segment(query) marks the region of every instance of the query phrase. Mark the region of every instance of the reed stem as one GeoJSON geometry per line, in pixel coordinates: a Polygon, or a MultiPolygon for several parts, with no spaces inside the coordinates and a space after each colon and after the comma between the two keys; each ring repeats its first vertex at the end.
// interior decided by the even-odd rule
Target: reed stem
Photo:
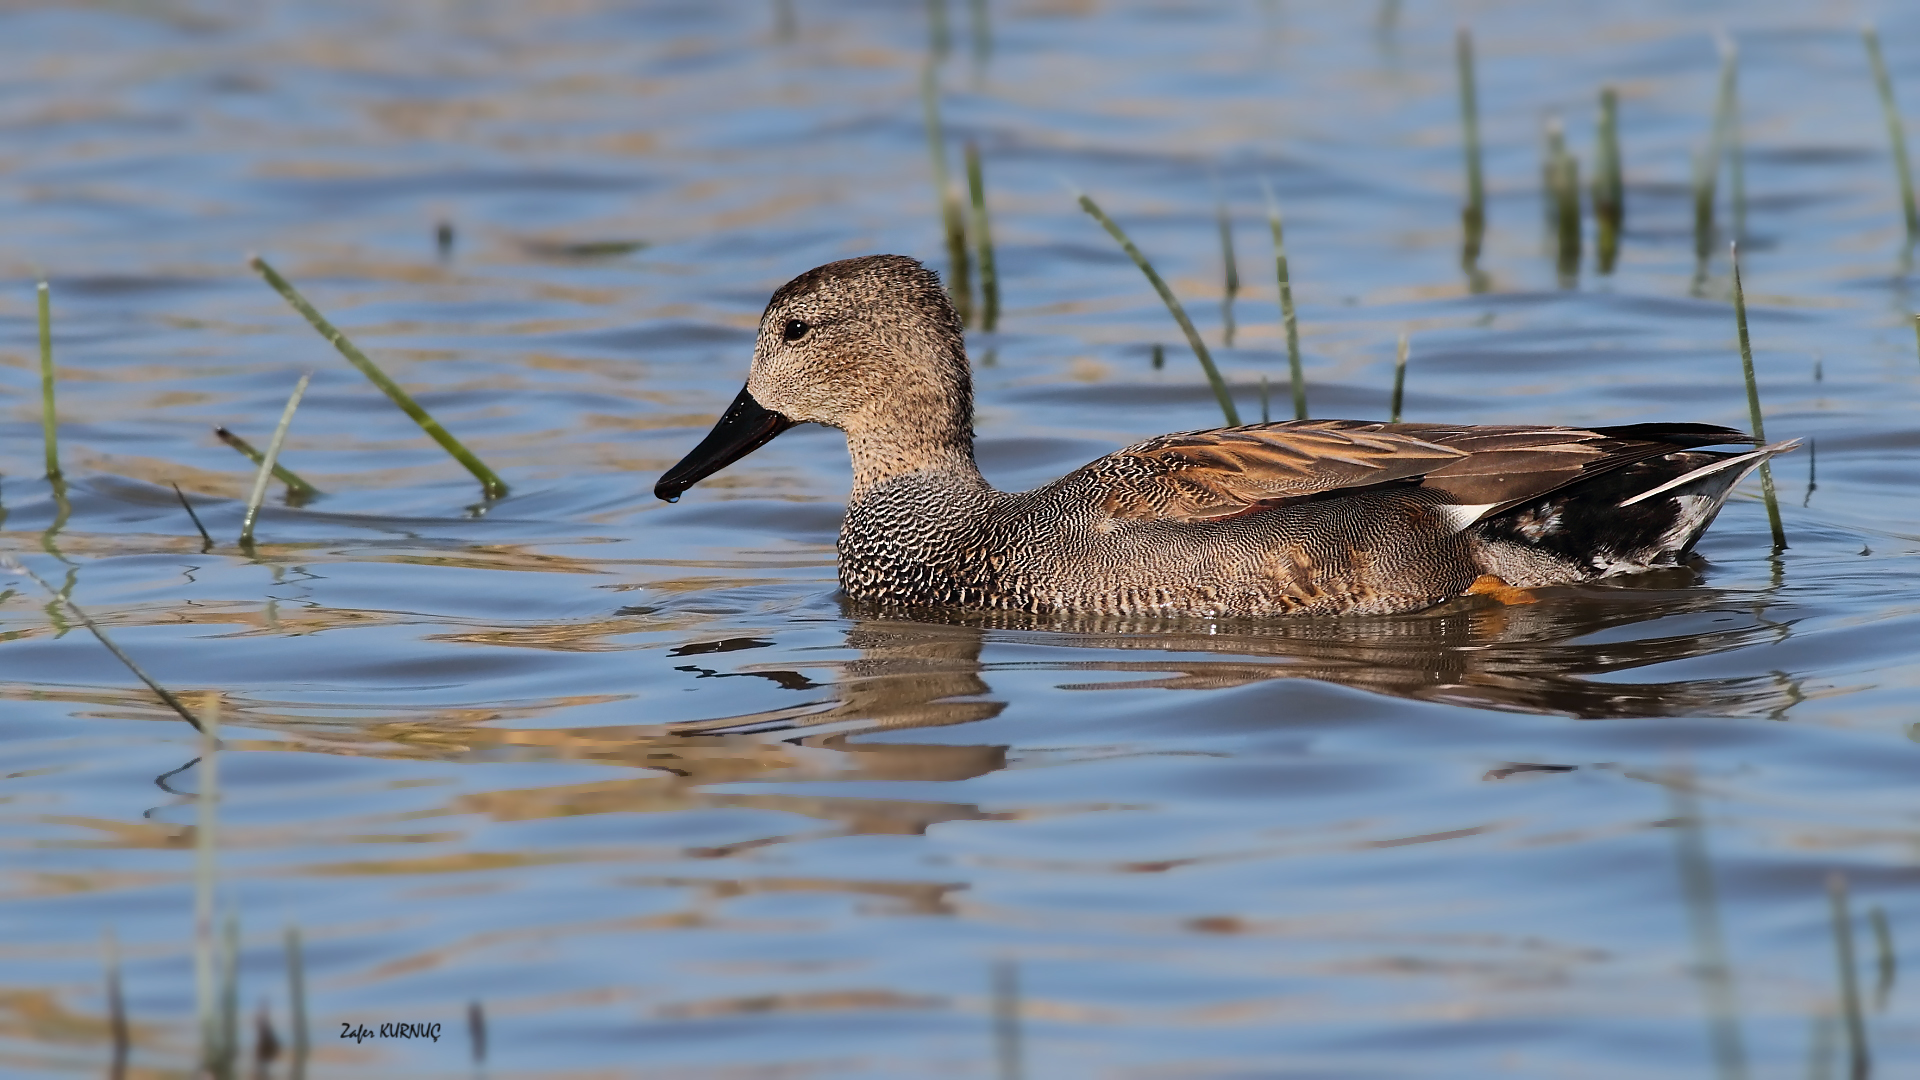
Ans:
{"type": "Polygon", "coordinates": [[[1224,199],[1218,199],[1216,205],[1216,217],[1224,268],[1224,295],[1222,304],[1223,320],[1223,339],[1225,347],[1232,348],[1236,329],[1233,307],[1240,285],[1240,281],[1233,241],[1231,220],[1224,199]]]}
{"type": "Polygon", "coordinates": [[[1853,933],[1847,885],[1844,875],[1836,872],[1829,875],[1827,882],[1830,905],[1830,915],[1850,1063],[1849,1080],[1866,1080],[1871,1071],[1871,1061],[1855,967],[1853,933]]]}
{"type": "MultiPolygon", "coordinates": [[[[949,259],[948,292],[963,325],[973,323],[968,247],[966,238],[964,216],[959,202],[952,192],[946,154],[944,134],[938,106],[938,77],[936,64],[929,62],[923,67],[921,88],[923,111],[939,211],[949,259]]],[[[938,0],[939,10],[944,11],[944,0],[938,0]]]]}
{"type": "Polygon", "coordinates": [[[1298,335],[1296,311],[1291,289],[1289,263],[1285,252],[1283,223],[1277,201],[1268,182],[1263,177],[1262,185],[1267,207],[1270,230],[1274,247],[1277,282],[1288,354],[1292,400],[1296,420],[1308,419],[1305,382],[1298,335]]]}
{"type": "MultiPolygon", "coordinates": [[[[272,475],[286,485],[289,500],[298,503],[303,502],[322,493],[318,489],[276,461],[272,467],[272,475]]],[[[224,426],[216,426],[213,430],[217,438],[244,456],[257,467],[265,460],[264,455],[247,440],[224,426]]]]}
{"type": "Polygon", "coordinates": [[[309,1047],[302,933],[297,925],[289,924],[284,931],[284,947],[288,977],[290,1020],[290,1080],[304,1080],[309,1047]]]}
{"type": "Polygon", "coordinates": [[[1022,1080],[1025,1072],[1021,1025],[1021,1003],[1018,968],[1015,961],[1003,957],[993,963],[993,999],[995,1046],[999,1080],[1022,1080]]]}
{"type": "Polygon", "coordinates": [[[989,332],[996,330],[1000,307],[1000,299],[996,260],[992,241],[981,159],[976,144],[969,139],[964,148],[972,213],[971,229],[976,241],[982,299],[981,328],[989,332]]]}
{"type": "Polygon", "coordinates": [[[1746,1075],[1746,1059],[1731,965],[1727,955],[1701,815],[1692,786],[1693,776],[1688,772],[1670,778],[1665,784],[1670,800],[1679,873],[1688,912],[1702,991],[1708,1011],[1709,1035],[1720,1080],[1742,1080],[1746,1075]]]}
{"type": "Polygon", "coordinates": [[[1868,919],[1875,938],[1878,976],[1876,983],[1875,1000],[1876,1011],[1884,1011],[1897,977],[1897,957],[1890,922],[1883,907],[1875,906],[1868,911],[1868,919]]]}
{"type": "Polygon", "coordinates": [[[260,462],[246,506],[239,543],[244,548],[250,548],[254,542],[254,528],[258,511],[263,500],[274,465],[281,450],[296,410],[312,376],[304,373],[289,398],[267,449],[260,462]]]}
{"type": "Polygon", "coordinates": [[[1260,396],[1261,420],[1262,424],[1270,423],[1270,392],[1268,376],[1262,371],[1260,378],[1260,396]]]}
{"type": "Polygon", "coordinates": [[[214,547],[214,542],[198,515],[177,484],[173,482],[172,487],[177,497],[203,539],[202,553],[209,551],[214,547]]]}
{"type": "Polygon", "coordinates": [[[232,1077],[239,1054],[239,1026],[237,960],[240,944],[239,922],[236,914],[229,909],[223,922],[219,968],[220,990],[220,1058],[223,1068],[221,1076],[232,1077]]]}
{"type": "Polygon", "coordinates": [[[1390,423],[1397,423],[1401,422],[1405,378],[1410,345],[1408,334],[1404,332],[1399,335],[1397,350],[1395,373],[1390,410],[1390,423]]]}
{"type": "Polygon", "coordinates": [[[991,57],[992,41],[988,0],[969,0],[970,36],[974,69],[977,77],[984,72],[991,57]]]}
{"type": "Polygon", "coordinates": [[[44,446],[47,478],[56,481],[63,477],[58,458],[55,398],[55,377],[53,364],[49,285],[43,278],[37,285],[37,300],[42,392],[42,414],[44,446]]]}
{"type": "MultiPolygon", "coordinates": [[[[1766,442],[1749,335],[1737,243],[1730,246],[1733,277],[1736,320],[1751,422],[1756,442],[1763,446],[1766,442]]],[[[1763,493],[1776,552],[1788,548],[1769,463],[1763,462],[1760,467],[1763,493]]]]}
{"type": "Polygon", "coordinates": [[[471,1058],[476,1066],[484,1065],[487,1055],[487,1027],[483,1004],[478,998],[470,1002],[467,1015],[471,1058]]]}
{"type": "Polygon", "coordinates": [[[121,1080],[125,1077],[130,1047],[130,1036],[123,991],[120,951],[114,930],[110,927],[106,930],[104,943],[107,973],[107,1001],[112,1052],[109,1075],[110,1080],[121,1080]]]}
{"type": "Polygon", "coordinates": [[[205,725],[201,727],[200,782],[196,805],[194,899],[196,1005],[200,1031],[202,1064],[217,1075],[219,1058],[216,977],[216,948],[213,926],[216,876],[217,820],[216,808],[219,795],[219,708],[208,708],[205,725]]]}
{"type": "Polygon", "coordinates": [[[1473,43],[1470,30],[1463,26],[1456,33],[1456,59],[1461,116],[1463,129],[1467,195],[1462,217],[1464,226],[1463,261],[1470,269],[1480,254],[1485,225],[1485,198],[1482,171],[1473,43]]]}
{"type": "Polygon", "coordinates": [[[951,35],[947,0],[927,0],[930,39],[929,45],[932,55],[938,59],[943,59],[949,54],[951,47],[951,35]]]}
{"type": "Polygon", "coordinates": [[[1562,287],[1571,287],[1576,280],[1581,253],[1581,209],[1579,199],[1578,161],[1567,149],[1563,124],[1558,117],[1552,117],[1547,124],[1548,153],[1544,171],[1545,200],[1549,216],[1549,226],[1555,238],[1557,270],[1562,287]]]}
{"type": "MultiPolygon", "coordinates": [[[[68,591],[58,590],[10,554],[0,553],[0,568],[26,576],[55,598],[55,603],[64,605],[110,652],[172,710],[197,730],[204,731],[201,721],[181,703],[179,699],[155,681],[112,641],[95,621],[71,599],[68,591]]],[[[73,584],[70,570],[68,590],[73,584]]]]}
{"type": "Polygon", "coordinates": [[[1611,274],[1616,264],[1620,238],[1624,221],[1624,191],[1623,168],[1618,138],[1618,110],[1617,95],[1613,87],[1604,87],[1600,94],[1600,112],[1591,195],[1597,235],[1597,270],[1602,275],[1611,274]]]}
{"type": "Polygon", "coordinates": [[[256,255],[248,261],[273,288],[351,363],[444,449],[480,481],[485,499],[500,499],[508,493],[507,485],[338,330],[330,323],[274,269],[256,255]]]}
{"type": "Polygon", "coordinates": [[[1090,196],[1076,192],[1079,205],[1097,221],[1117,242],[1147,278],[1185,335],[1212,388],[1228,426],[1240,426],[1240,421],[1229,391],[1201,337],[1171,289],[1118,224],[1106,214],[1090,196]]]}
{"type": "Polygon", "coordinates": [[[1733,39],[1723,34],[1716,40],[1722,59],[1720,114],[1716,121],[1723,126],[1721,138],[1727,164],[1733,241],[1745,242],[1746,201],[1744,183],[1744,158],[1737,87],[1739,50],[1733,39]]]}
{"type": "Polygon", "coordinates": [[[1884,61],[1877,29],[1868,23],[1861,31],[1888,129],[1909,243],[1920,236],[1920,211],[1917,207],[1902,119],[1895,96],[1892,81],[1884,61]]]}

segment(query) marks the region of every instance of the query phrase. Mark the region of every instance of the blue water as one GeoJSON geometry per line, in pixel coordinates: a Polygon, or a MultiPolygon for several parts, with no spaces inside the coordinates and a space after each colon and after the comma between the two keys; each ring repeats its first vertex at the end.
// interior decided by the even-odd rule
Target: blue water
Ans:
{"type": "MultiPolygon", "coordinates": [[[[1689,159],[1709,135],[1722,27],[1740,47],[1743,269],[1768,436],[1807,440],[1775,470],[1789,547],[1775,557],[1754,479],[1701,543],[1702,569],[1399,618],[1229,624],[967,617],[916,621],[848,608],[835,593],[833,544],[848,474],[840,435],[798,428],[668,507],[649,492],[738,390],[766,295],[808,266],[857,253],[901,251],[946,272],[918,89],[931,44],[926,6],[795,0],[789,40],[771,3],[558,5],[159,3],[11,8],[0,23],[0,547],[69,594],[159,681],[222,720],[218,898],[242,923],[239,1004],[289,1035],[283,926],[303,932],[314,1076],[469,1076],[468,1003],[485,1008],[489,1077],[1001,1077],[993,1013],[1014,1006],[1026,1077],[1845,1076],[1849,1061],[1828,884],[1845,879],[1872,1075],[1903,1076],[1920,1062],[1911,975],[1919,963],[1920,551],[1914,273],[1858,20],[1876,17],[1902,101],[1920,111],[1920,13],[1895,4],[1345,4],[989,0],[991,53],[976,53],[967,3],[953,3],[939,79],[951,170],[970,139],[983,156],[1006,311],[997,333],[973,332],[982,467],[1002,487],[1035,485],[1139,437],[1220,422],[1212,395],[1158,298],[1070,193],[1092,193],[1157,262],[1213,347],[1245,417],[1291,409],[1261,179],[1283,208],[1313,415],[1383,417],[1400,333],[1411,335],[1407,419],[1585,424],[1680,420],[1748,426],[1723,242],[1737,230],[1723,173],[1713,258],[1695,264],[1689,159]],[[1619,88],[1628,218],[1617,272],[1559,281],[1539,198],[1543,123],[1556,114],[1590,175],[1597,91],[1619,88]],[[249,251],[269,259],[512,485],[496,504],[245,267],[249,251]],[[269,498],[251,554],[235,544],[251,468],[209,432],[224,424],[263,446],[296,379],[313,372],[282,459],[325,493],[302,508],[269,498]],[[1462,173],[1452,35],[1474,28],[1490,208],[1479,292],[1460,264],[1462,173]],[[51,280],[66,510],[44,477],[33,281],[51,280]],[[1215,200],[1230,208],[1242,285],[1227,346],[1215,200]],[[340,1039],[342,1024],[442,1023],[441,1040],[340,1039]],[[179,484],[218,543],[205,552],[171,485],[179,484]],[[607,241],[645,241],[637,252],[568,254],[607,241]]],[[[136,1076],[190,1076],[195,1059],[194,837],[199,741],[36,584],[0,571],[0,1071],[24,1077],[104,1074],[109,1058],[103,935],[118,935],[136,1076]]]]}

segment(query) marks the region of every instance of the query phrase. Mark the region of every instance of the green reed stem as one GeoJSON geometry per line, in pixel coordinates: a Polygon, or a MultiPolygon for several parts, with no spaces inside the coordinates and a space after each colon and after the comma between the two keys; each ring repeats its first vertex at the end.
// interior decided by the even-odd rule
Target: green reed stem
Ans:
{"type": "Polygon", "coordinates": [[[1830,905],[1830,915],[1850,1063],[1849,1077],[1853,1080],[1863,1080],[1870,1075],[1871,1063],[1855,966],[1852,922],[1849,910],[1848,888],[1844,875],[1836,872],[1829,875],[1827,882],[1830,905]]]}
{"type": "Polygon", "coordinates": [[[930,51],[935,58],[943,59],[949,54],[951,46],[951,38],[947,0],[927,0],[929,21],[930,51]]]}
{"type": "Polygon", "coordinates": [[[1877,961],[1877,978],[1875,996],[1875,1011],[1884,1011],[1897,976],[1897,957],[1890,922],[1883,908],[1876,906],[1869,910],[1868,919],[1875,938],[1877,961]]]}
{"type": "Polygon", "coordinates": [[[206,724],[201,728],[200,782],[196,805],[194,900],[196,1009],[200,1027],[202,1064],[216,1072],[219,1059],[214,918],[217,836],[217,803],[219,795],[219,709],[217,703],[207,710],[206,724]]]}
{"type": "Polygon", "coordinates": [[[991,56],[992,46],[991,25],[988,4],[988,0],[969,0],[970,36],[973,62],[976,72],[983,72],[991,56]]]}
{"type": "Polygon", "coordinates": [[[239,543],[243,547],[252,547],[254,540],[254,528],[258,511],[295,412],[311,378],[309,374],[303,374],[289,398],[267,449],[260,462],[246,506],[239,543]]]}
{"type": "Polygon", "coordinates": [[[1558,117],[1552,117],[1547,124],[1548,154],[1543,170],[1549,226],[1555,238],[1557,271],[1562,285],[1570,287],[1576,278],[1581,254],[1581,216],[1577,159],[1567,151],[1563,124],[1558,117]]]}
{"type": "Polygon", "coordinates": [[[1478,258],[1485,226],[1485,198],[1482,171],[1473,43],[1470,30],[1461,26],[1456,35],[1456,60],[1463,131],[1467,192],[1467,198],[1463,213],[1464,234],[1463,261],[1471,265],[1478,258]]]}
{"type": "Polygon", "coordinates": [[[483,1003],[478,999],[473,999],[469,1004],[467,1016],[471,1059],[476,1066],[484,1064],[487,1056],[487,1029],[483,1003]]]}
{"type": "Polygon", "coordinates": [[[1737,48],[1723,38],[1719,45],[1721,64],[1713,118],[1706,149],[1695,157],[1693,182],[1696,256],[1702,276],[1711,253],[1714,236],[1715,193],[1722,159],[1726,156],[1728,138],[1733,131],[1737,72],[1737,48]]]}
{"type": "Polygon", "coordinates": [[[1021,1000],[1017,962],[1011,959],[1003,958],[995,961],[993,967],[993,1006],[996,1055],[999,1080],[1022,1080],[1025,1074],[1021,1024],[1021,1000]]]}
{"type": "Polygon", "coordinates": [[[1399,423],[1401,419],[1405,378],[1410,345],[1408,334],[1404,332],[1399,335],[1396,358],[1395,374],[1390,409],[1390,423],[1399,423]]]}
{"type": "Polygon", "coordinates": [[[124,1000],[120,953],[117,937],[109,926],[105,932],[104,943],[107,977],[106,991],[112,1052],[109,1074],[110,1080],[124,1080],[130,1047],[129,1027],[124,1000]]]}
{"type": "Polygon", "coordinates": [[[1692,774],[1684,772],[1665,782],[1676,827],[1673,831],[1680,878],[1686,902],[1703,994],[1707,1005],[1710,1040],[1720,1080],[1740,1080],[1746,1076],[1746,1060],[1732,971],[1725,945],[1702,819],[1692,786],[1692,774]]]}
{"type": "Polygon", "coordinates": [[[972,214],[971,229],[976,241],[982,299],[981,328],[990,332],[996,330],[1000,307],[1000,299],[997,268],[991,234],[981,159],[976,145],[970,139],[965,145],[965,158],[972,214]]]}
{"type": "Polygon", "coordinates": [[[46,475],[50,480],[59,480],[62,475],[58,459],[55,399],[55,377],[53,363],[49,285],[43,278],[37,285],[38,323],[42,388],[42,414],[46,475]]]}
{"type": "Polygon", "coordinates": [[[220,1059],[224,1068],[222,1075],[231,1076],[238,1057],[239,1039],[237,958],[240,946],[238,915],[229,910],[223,922],[219,968],[220,992],[220,1059]]]}
{"type": "Polygon", "coordinates": [[[309,1054],[308,1023],[302,935],[297,924],[288,924],[284,933],[284,950],[288,981],[290,1020],[290,1080],[304,1080],[307,1058],[309,1054]]]}
{"type": "Polygon", "coordinates": [[[1284,230],[1278,203],[1268,182],[1263,177],[1262,182],[1275,254],[1276,275],[1288,354],[1292,398],[1296,420],[1308,419],[1306,391],[1298,333],[1296,311],[1291,289],[1289,265],[1284,246],[1284,230]]]}
{"type": "Polygon", "coordinates": [[[1920,235],[1920,211],[1917,207],[1902,119],[1895,96],[1892,81],[1884,61],[1877,29],[1869,23],[1861,31],[1888,129],[1909,242],[1920,235]]]}
{"type": "Polygon", "coordinates": [[[1624,219],[1624,191],[1623,168],[1618,137],[1618,96],[1612,87],[1604,87],[1600,94],[1600,111],[1591,194],[1597,234],[1597,267],[1600,274],[1611,274],[1615,266],[1624,219]]]}
{"type": "Polygon", "coordinates": [[[797,33],[797,21],[793,0],[773,0],[775,31],[776,40],[784,42],[793,40],[797,33]]]}
{"type": "MultiPolygon", "coordinates": [[[[1742,282],[1739,265],[1737,243],[1729,246],[1732,263],[1736,320],[1751,422],[1754,436],[1758,444],[1765,445],[1762,415],[1752,357],[1742,282]]],[[[1763,494],[1768,513],[1775,551],[1784,550],[1787,546],[1769,463],[1763,462],[1760,467],[1763,494]]]]}
{"type": "MultiPolygon", "coordinates": [[[[947,162],[944,135],[938,104],[937,66],[931,61],[923,67],[921,88],[923,111],[938,207],[949,258],[948,292],[963,325],[972,324],[972,309],[968,246],[966,241],[964,214],[960,203],[952,193],[947,162]]],[[[939,0],[940,10],[944,12],[944,0],[939,0]]]]}
{"type": "Polygon", "coordinates": [[[1270,392],[1268,376],[1263,372],[1260,377],[1260,392],[1261,424],[1270,423],[1270,392]]]}
{"type": "Polygon", "coordinates": [[[1118,243],[1147,278],[1185,335],[1209,382],[1229,426],[1240,426],[1240,421],[1229,391],[1201,337],[1168,285],[1122,229],[1098,205],[1089,195],[1076,192],[1079,205],[1097,221],[1118,243]]]}
{"type": "Polygon", "coordinates": [[[202,552],[210,551],[214,544],[213,540],[194,509],[181,490],[176,482],[171,485],[178,499],[202,537],[204,542],[202,552]]]}
{"type": "Polygon", "coordinates": [[[1233,312],[1233,305],[1240,287],[1240,281],[1233,241],[1231,220],[1224,199],[1218,199],[1216,205],[1216,219],[1224,267],[1224,296],[1222,304],[1225,347],[1232,347],[1236,328],[1233,312]]]}
{"type": "Polygon", "coordinates": [[[0,568],[28,577],[68,609],[101,643],[118,660],[146,685],[158,698],[197,730],[204,730],[200,720],[170,692],[156,682],[110,639],[102,628],[62,590],[57,590],[49,583],[10,554],[0,553],[0,568]]]}
{"type": "Polygon", "coordinates": [[[1159,343],[1155,343],[1151,349],[1151,365],[1154,370],[1160,370],[1164,368],[1165,354],[1163,345],[1159,343]]]}
{"type": "Polygon", "coordinates": [[[444,449],[480,481],[484,496],[489,499],[503,498],[509,492],[506,484],[377,366],[343,334],[334,327],[272,267],[256,256],[248,262],[298,312],[351,363],[444,449]]]}
{"type": "Polygon", "coordinates": [[[1722,58],[1722,113],[1717,120],[1725,126],[1721,137],[1726,157],[1733,236],[1734,241],[1745,241],[1746,200],[1744,182],[1744,157],[1737,86],[1739,50],[1732,39],[1722,34],[1717,42],[1722,58]]]}
{"type": "MultiPolygon", "coordinates": [[[[320,490],[276,461],[272,467],[272,475],[286,485],[289,497],[296,501],[304,501],[320,494],[320,490]]],[[[217,438],[244,456],[257,467],[265,460],[264,455],[247,440],[224,426],[216,426],[213,430],[217,438]]]]}

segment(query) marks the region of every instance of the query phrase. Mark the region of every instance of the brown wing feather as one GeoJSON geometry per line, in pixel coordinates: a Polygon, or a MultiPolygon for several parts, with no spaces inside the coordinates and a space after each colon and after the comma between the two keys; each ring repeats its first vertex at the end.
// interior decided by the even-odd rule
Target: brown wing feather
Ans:
{"type": "Polygon", "coordinates": [[[1442,447],[1413,435],[1382,431],[1383,425],[1351,421],[1299,421],[1166,435],[1128,447],[1088,466],[1107,488],[1106,509],[1118,518],[1202,521],[1231,517],[1308,495],[1419,477],[1437,467],[1463,458],[1463,451],[1442,447]]]}
{"type": "Polygon", "coordinates": [[[1593,430],[1563,427],[1459,426],[1317,419],[1165,435],[1124,449],[1087,466],[1107,490],[1106,509],[1117,518],[1203,521],[1234,517],[1307,496],[1419,478],[1425,488],[1445,493],[1451,502],[1479,509],[1480,519],[1592,476],[1689,447],[1752,440],[1742,432],[1702,425],[1655,425],[1593,430]]]}

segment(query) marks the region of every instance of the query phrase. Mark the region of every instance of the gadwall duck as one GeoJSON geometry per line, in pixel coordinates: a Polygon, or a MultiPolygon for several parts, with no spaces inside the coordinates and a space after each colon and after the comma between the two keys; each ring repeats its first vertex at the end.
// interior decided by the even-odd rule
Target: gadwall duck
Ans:
{"type": "Polygon", "coordinates": [[[1648,424],[1595,428],[1394,424],[1346,420],[1291,421],[1163,435],[1117,451],[1036,490],[1008,494],[986,483],[974,461],[972,389],[961,324],[936,275],[906,256],[877,255],[830,263],[802,274],[777,290],[763,314],[747,384],[703,442],[659,479],[654,493],[668,501],[798,423],[817,422],[846,432],[852,462],[852,488],[839,538],[839,582],[850,599],[888,605],[1217,617],[1407,612],[1474,591],[1525,603],[1524,590],[1677,564],[1682,560],[1741,478],[1790,442],[1737,452],[1702,451],[1697,447],[1756,441],[1738,430],[1699,424],[1648,424]]]}

